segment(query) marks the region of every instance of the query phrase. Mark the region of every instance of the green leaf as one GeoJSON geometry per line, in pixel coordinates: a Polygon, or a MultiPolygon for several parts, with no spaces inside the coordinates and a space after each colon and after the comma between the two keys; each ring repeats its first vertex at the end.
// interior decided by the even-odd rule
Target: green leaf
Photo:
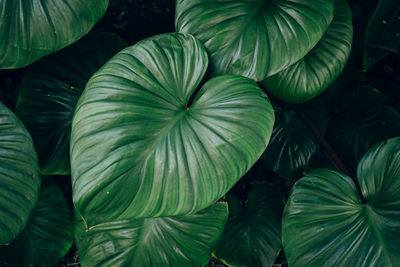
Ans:
{"type": "Polygon", "coordinates": [[[222,234],[228,215],[227,205],[223,203],[216,203],[210,207],[195,214],[175,217],[150,218],[146,219],[120,220],[104,223],[86,231],[83,221],[75,225],[75,236],[82,266],[155,266],[159,267],[168,266],[204,266],[209,260],[212,248],[217,242],[222,234]]]}
{"type": "Polygon", "coordinates": [[[267,168],[277,173],[285,179],[291,179],[298,178],[310,160],[312,156],[318,149],[320,142],[308,125],[303,121],[302,116],[307,116],[315,125],[322,134],[326,131],[327,117],[324,110],[320,107],[315,105],[301,105],[303,106],[282,108],[284,107],[275,106],[275,114],[276,118],[274,127],[270,142],[262,157],[262,159],[267,168]]]}
{"type": "Polygon", "coordinates": [[[17,114],[31,134],[38,153],[42,174],[48,175],[63,174],[70,174],[69,144],[72,120],[76,104],[89,78],[111,57],[127,45],[115,34],[107,34],[95,33],[87,36],[81,40],[57,53],[43,59],[32,66],[26,75],[20,88],[16,110],[17,114]]]}
{"type": "MultiPolygon", "coordinates": [[[[345,164],[348,168],[355,169],[359,160],[370,147],[380,141],[390,138],[400,136],[400,112],[389,106],[380,106],[375,108],[374,108],[372,113],[366,114],[363,118],[338,121],[330,121],[327,130],[327,138],[341,158],[344,160],[345,164]]],[[[363,101],[364,97],[360,100],[363,101]]]]}
{"type": "Polygon", "coordinates": [[[335,15],[332,22],[323,37],[311,51],[304,57],[294,64],[282,71],[262,81],[263,86],[276,97],[287,102],[302,103],[307,101],[315,97],[321,93],[334,82],[342,71],[349,57],[352,45],[353,30],[351,12],[346,0],[336,0],[335,15]]]}
{"type": "Polygon", "coordinates": [[[400,6],[398,1],[388,0],[380,0],[373,14],[368,23],[365,39],[365,44],[368,46],[377,46],[375,47],[366,47],[364,54],[364,65],[365,69],[368,69],[391,52],[389,52],[378,47],[393,48],[397,48],[400,44],[400,6]]]}
{"type": "Polygon", "coordinates": [[[0,262],[2,261],[9,264],[9,266],[54,266],[68,251],[72,245],[73,241],[73,234],[72,219],[70,213],[69,207],[62,192],[50,177],[43,177],[43,183],[41,188],[38,202],[31,216],[28,224],[19,236],[9,245],[0,247],[0,262]]]}
{"type": "Polygon", "coordinates": [[[30,215],[37,201],[41,182],[40,177],[38,161],[32,140],[28,132],[19,120],[4,104],[0,102],[0,245],[10,243],[23,229],[27,223],[30,215]]]}
{"type": "Polygon", "coordinates": [[[357,175],[362,194],[367,203],[363,204],[355,185],[349,177],[336,171],[321,169],[311,172],[297,182],[293,188],[284,212],[282,236],[284,250],[290,266],[397,266],[400,261],[400,211],[399,207],[400,199],[400,138],[395,138],[381,143],[371,148],[358,165],[357,175]]]}
{"type": "Polygon", "coordinates": [[[214,74],[238,74],[259,81],[284,69],[299,60],[311,50],[321,38],[331,22],[334,14],[334,0],[278,0],[274,1],[268,0],[233,1],[227,0],[218,1],[210,0],[178,0],[176,4],[175,27],[178,32],[193,34],[204,43],[209,53],[211,60],[211,66],[214,74]]]}
{"type": "Polygon", "coordinates": [[[205,83],[197,94],[195,92],[207,68],[207,54],[201,43],[192,36],[174,33],[159,35],[142,41],[120,52],[104,65],[89,81],[83,94],[78,103],[73,121],[71,141],[71,160],[74,205],[90,226],[114,219],[121,219],[184,215],[196,212],[209,206],[221,197],[245,174],[261,155],[269,140],[274,120],[273,109],[266,95],[252,80],[240,76],[228,75],[214,78],[205,83]]]}
{"type": "Polygon", "coordinates": [[[43,0],[37,1],[15,0],[0,0],[0,68],[4,69],[17,68],[23,67],[40,58],[61,49],[66,46],[76,41],[88,32],[103,15],[108,5],[108,0],[87,0],[83,1],[79,0],[43,0]]]}
{"type": "Polygon", "coordinates": [[[281,246],[281,219],[284,207],[284,197],[277,187],[263,183],[251,191],[247,200],[243,202],[231,195],[228,195],[227,199],[229,206],[229,217],[223,234],[221,239],[214,249],[215,256],[233,267],[238,266],[271,266],[280,252],[281,246]]]}

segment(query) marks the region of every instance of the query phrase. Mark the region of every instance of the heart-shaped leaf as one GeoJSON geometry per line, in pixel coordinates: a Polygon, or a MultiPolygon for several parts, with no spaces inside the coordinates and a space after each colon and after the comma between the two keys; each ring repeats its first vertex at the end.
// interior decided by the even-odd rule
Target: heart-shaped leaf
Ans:
{"type": "Polygon", "coordinates": [[[27,73],[21,86],[16,109],[17,114],[31,134],[38,153],[42,174],[70,174],[69,144],[72,120],[76,104],[89,78],[111,57],[127,45],[117,35],[96,33],[90,34],[83,39],[57,53],[43,59],[34,64],[27,73]]]}
{"type": "Polygon", "coordinates": [[[287,102],[302,103],[311,99],[323,92],[339,75],[342,71],[349,57],[352,45],[353,29],[352,24],[351,11],[346,0],[336,0],[335,15],[332,22],[323,37],[313,49],[304,57],[294,64],[282,71],[268,78],[262,82],[263,86],[276,97],[287,102]]]}
{"type": "Polygon", "coordinates": [[[290,266],[397,266],[400,260],[400,138],[395,138],[381,143],[371,148],[359,163],[357,172],[358,180],[362,194],[367,203],[363,204],[355,185],[349,177],[339,172],[325,169],[316,170],[311,172],[297,182],[293,188],[284,212],[282,236],[284,250],[290,266]]]}
{"type": "Polygon", "coordinates": [[[204,43],[209,53],[211,60],[211,66],[215,74],[238,74],[259,81],[284,69],[297,61],[307,54],[321,38],[332,20],[334,12],[334,1],[318,0],[279,0],[275,1],[267,0],[234,1],[226,0],[219,1],[209,0],[177,0],[176,5],[175,27],[178,32],[193,34],[204,43]]]}
{"type": "Polygon", "coordinates": [[[28,224],[19,236],[8,246],[0,246],[0,260],[12,266],[54,266],[68,251],[72,245],[73,241],[73,236],[72,219],[70,215],[69,207],[62,192],[50,177],[43,177],[43,182],[39,197],[38,203],[33,211],[28,224]]]}
{"type": "Polygon", "coordinates": [[[76,241],[79,252],[81,263],[85,266],[196,266],[204,266],[209,260],[212,249],[222,234],[228,215],[227,205],[223,203],[218,203],[195,214],[175,217],[168,217],[131,220],[118,220],[96,226],[86,232],[83,221],[75,225],[75,231],[76,241]]]}
{"type": "Polygon", "coordinates": [[[325,133],[327,122],[327,117],[323,108],[315,105],[303,105],[296,107],[286,107],[274,106],[276,118],[274,127],[270,142],[262,157],[262,159],[267,168],[277,173],[285,179],[289,179],[299,178],[304,168],[310,160],[313,154],[317,151],[320,142],[308,125],[304,121],[302,117],[307,116],[315,125],[321,133],[325,133]]]}
{"type": "Polygon", "coordinates": [[[27,223],[30,215],[38,199],[40,184],[40,175],[38,161],[32,140],[28,132],[19,120],[4,104],[0,102],[0,244],[6,244],[11,242],[23,229],[27,223]]]}
{"type": "Polygon", "coordinates": [[[375,10],[368,23],[365,39],[366,48],[364,54],[364,66],[367,70],[384,57],[391,53],[386,49],[382,49],[382,47],[387,48],[397,48],[400,44],[400,6],[398,1],[388,0],[380,0],[375,10]]]}
{"type": "Polygon", "coordinates": [[[266,95],[252,80],[239,76],[229,75],[213,78],[203,85],[197,95],[195,91],[207,69],[208,60],[205,48],[192,35],[174,34],[159,35],[142,41],[120,52],[109,61],[90,79],[84,92],[78,103],[72,126],[71,155],[73,194],[75,206],[90,226],[117,219],[183,215],[196,212],[207,207],[223,196],[258,159],[269,141],[274,121],[273,109],[266,95]]]}
{"type": "Polygon", "coordinates": [[[231,195],[226,196],[229,206],[229,217],[223,234],[221,239],[214,250],[215,256],[231,266],[271,266],[280,252],[281,246],[281,219],[284,207],[284,197],[277,187],[263,183],[251,191],[247,200],[243,202],[231,195]]]}
{"type": "Polygon", "coordinates": [[[93,26],[103,15],[108,5],[108,0],[71,0],[67,1],[63,0],[45,0],[37,1],[15,0],[0,0],[0,68],[17,68],[25,66],[42,57],[61,49],[66,46],[76,41],[88,32],[93,26]]]}

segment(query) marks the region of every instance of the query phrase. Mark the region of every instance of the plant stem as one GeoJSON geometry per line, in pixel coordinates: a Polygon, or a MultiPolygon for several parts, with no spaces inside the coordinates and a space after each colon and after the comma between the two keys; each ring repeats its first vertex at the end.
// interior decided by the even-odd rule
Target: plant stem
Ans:
{"type": "Polygon", "coordinates": [[[330,145],[326,140],[323,135],[320,131],[314,124],[304,113],[300,112],[299,113],[299,114],[301,118],[304,122],[313,132],[320,142],[324,149],[324,151],[327,155],[328,157],[334,165],[336,169],[346,174],[350,177],[351,177],[351,175],[341,160],[330,145]]]}
{"type": "Polygon", "coordinates": [[[368,44],[360,44],[356,46],[358,46],[364,48],[368,48],[381,50],[389,52],[395,54],[400,55],[400,50],[395,48],[380,45],[368,44]]]}
{"type": "Polygon", "coordinates": [[[304,122],[313,132],[320,142],[324,149],[324,151],[327,155],[328,157],[334,165],[336,169],[344,173],[349,176],[353,180],[359,194],[362,203],[365,204],[367,203],[363,195],[360,187],[357,181],[356,180],[346,168],[342,161],[341,160],[319,130],[314,124],[304,113],[300,112],[299,113],[300,117],[304,122]]]}

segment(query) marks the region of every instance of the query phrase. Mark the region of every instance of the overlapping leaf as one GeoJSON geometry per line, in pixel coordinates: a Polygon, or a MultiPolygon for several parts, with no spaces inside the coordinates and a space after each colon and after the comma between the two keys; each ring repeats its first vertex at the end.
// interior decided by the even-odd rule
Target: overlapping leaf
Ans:
{"type": "Polygon", "coordinates": [[[311,172],[297,182],[293,188],[284,212],[282,237],[284,249],[289,265],[298,266],[396,266],[400,261],[400,138],[394,138],[379,144],[370,149],[360,162],[357,172],[358,180],[362,194],[367,203],[362,203],[360,196],[353,181],[347,176],[336,171],[321,169],[311,172]]]}
{"type": "Polygon", "coordinates": [[[283,108],[275,105],[276,118],[274,128],[270,142],[262,157],[263,161],[269,169],[277,173],[286,179],[292,179],[300,177],[301,173],[309,162],[312,156],[319,147],[319,140],[310,128],[304,121],[303,116],[308,117],[315,125],[320,132],[324,134],[327,123],[327,116],[322,108],[315,105],[304,105],[300,107],[289,107],[283,108]]]}
{"type": "Polygon", "coordinates": [[[27,225],[20,235],[9,245],[5,246],[0,246],[0,260],[6,263],[10,266],[52,266],[65,255],[72,245],[73,239],[72,219],[70,215],[69,207],[62,192],[51,179],[51,177],[44,177],[42,187],[40,191],[39,199],[27,225]]]}
{"type": "Polygon", "coordinates": [[[176,5],[175,27],[178,32],[193,34],[204,43],[209,53],[211,60],[211,66],[215,74],[238,74],[259,81],[284,69],[297,61],[307,54],[321,38],[331,22],[334,11],[334,1],[316,0],[262,0],[238,1],[224,0],[220,1],[208,0],[177,0],[176,5]]]}
{"type": "Polygon", "coordinates": [[[75,44],[34,64],[26,75],[21,86],[16,109],[16,113],[23,122],[31,134],[38,153],[42,174],[70,174],[69,145],[72,120],[76,104],[89,78],[112,56],[127,45],[115,34],[101,34],[97,33],[89,35],[75,44]]]}
{"type": "Polygon", "coordinates": [[[76,240],[81,262],[85,266],[157,266],[161,267],[168,266],[204,266],[209,260],[212,248],[221,237],[228,214],[228,209],[226,203],[216,203],[210,207],[195,214],[175,217],[152,218],[133,220],[118,220],[93,227],[90,231],[85,231],[85,226],[82,221],[76,224],[75,231],[76,240]]]}
{"type": "Polygon", "coordinates": [[[25,66],[34,61],[44,56],[54,52],[74,42],[86,34],[103,15],[108,5],[108,0],[45,0],[37,1],[15,0],[0,0],[0,68],[17,68],[25,66]]]}
{"type": "Polygon", "coordinates": [[[284,70],[266,79],[262,83],[268,91],[280,99],[289,102],[300,103],[308,101],[323,92],[339,75],[342,71],[350,54],[352,43],[353,32],[351,12],[346,0],[336,0],[335,15],[332,22],[323,37],[318,43],[307,55],[297,62],[284,70]]]}
{"type": "Polygon", "coordinates": [[[247,200],[242,202],[233,196],[228,195],[227,200],[229,204],[229,217],[223,234],[221,239],[214,249],[215,256],[231,266],[271,266],[275,260],[281,248],[281,219],[284,207],[284,198],[282,193],[274,186],[266,184],[262,184],[250,192],[247,200]]]}
{"type": "Polygon", "coordinates": [[[0,244],[5,244],[9,243],[20,233],[27,223],[30,215],[38,199],[40,184],[40,175],[38,161],[32,140],[28,132],[19,120],[4,104],[0,102],[0,244]]]}
{"type": "Polygon", "coordinates": [[[261,155],[269,140],[274,120],[273,109],[267,97],[252,80],[240,76],[228,75],[214,78],[205,83],[196,94],[196,90],[207,68],[208,60],[204,47],[192,35],[172,34],[163,34],[142,41],[120,52],[109,61],[90,80],[78,103],[72,126],[71,149],[71,160],[74,203],[89,227],[111,219],[142,218],[183,215],[196,212],[209,206],[225,194],[261,155]]]}

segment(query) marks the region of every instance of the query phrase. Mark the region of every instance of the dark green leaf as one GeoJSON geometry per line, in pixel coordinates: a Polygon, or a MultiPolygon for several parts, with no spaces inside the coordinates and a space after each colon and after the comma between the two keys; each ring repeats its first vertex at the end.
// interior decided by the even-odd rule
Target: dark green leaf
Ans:
{"type": "Polygon", "coordinates": [[[57,53],[43,59],[32,66],[26,75],[21,86],[16,109],[16,113],[24,123],[31,135],[38,153],[42,174],[70,174],[69,150],[70,136],[72,120],[76,104],[88,80],[105,62],[126,45],[116,34],[91,34],[83,39],[57,53]]]}
{"type": "Polygon", "coordinates": [[[307,116],[315,125],[322,134],[326,131],[327,117],[323,109],[315,105],[313,106],[300,106],[296,108],[287,108],[275,107],[276,117],[274,128],[270,142],[262,157],[263,161],[269,169],[277,173],[281,176],[287,179],[291,179],[299,177],[312,156],[319,147],[319,141],[316,136],[307,124],[303,121],[302,116],[307,116]]]}
{"type": "Polygon", "coordinates": [[[73,194],[75,206],[90,226],[115,219],[140,218],[183,215],[196,212],[209,206],[221,197],[244,175],[260,156],[268,143],[272,130],[274,119],[273,109],[266,95],[252,80],[237,75],[227,75],[214,78],[205,83],[197,94],[195,92],[207,68],[207,54],[201,43],[192,36],[173,33],[160,35],[142,41],[120,52],[104,65],[89,81],[83,94],[78,103],[72,126],[71,155],[73,194]],[[192,105],[189,100],[195,95],[192,105]]]}
{"type": "Polygon", "coordinates": [[[262,184],[255,188],[249,195],[247,200],[243,202],[228,194],[227,200],[229,205],[229,217],[223,234],[221,239],[214,250],[215,256],[233,267],[238,266],[263,266],[270,267],[275,260],[281,248],[281,219],[284,207],[284,197],[277,187],[266,184],[262,184]]]}
{"type": "Polygon", "coordinates": [[[398,1],[388,0],[380,0],[373,14],[368,23],[365,39],[365,43],[368,47],[365,49],[364,58],[364,65],[365,69],[368,69],[384,57],[390,53],[386,50],[378,47],[391,48],[397,48],[400,44],[400,6],[398,1]]]}
{"type": "Polygon", "coordinates": [[[3,261],[11,266],[52,266],[66,254],[72,245],[73,239],[72,219],[70,215],[69,207],[62,192],[49,177],[43,177],[43,184],[40,193],[38,202],[31,216],[28,224],[19,236],[8,246],[0,246],[0,262],[3,261]]]}
{"type": "Polygon", "coordinates": [[[358,181],[363,195],[367,202],[363,204],[352,180],[347,176],[336,171],[321,169],[311,172],[297,182],[293,188],[284,212],[282,236],[284,250],[290,266],[397,266],[400,260],[400,138],[395,138],[381,143],[370,149],[360,162],[357,173],[358,181]]]}
{"type": "Polygon", "coordinates": [[[327,137],[330,143],[345,163],[346,167],[350,169],[355,169],[358,162],[364,154],[371,146],[380,141],[393,137],[400,136],[400,113],[393,108],[388,106],[380,106],[374,109],[372,113],[365,115],[365,118],[353,120],[331,121],[329,122],[327,132],[327,137]]]}
{"type": "Polygon", "coordinates": [[[43,0],[37,1],[15,0],[0,0],[0,68],[17,68],[25,66],[42,57],[61,49],[66,46],[76,41],[88,32],[93,26],[104,14],[108,4],[108,0],[43,0]]]}
{"type": "Polygon", "coordinates": [[[40,184],[40,175],[38,161],[32,140],[28,132],[19,120],[4,104],[0,102],[0,245],[10,243],[23,229],[27,223],[30,215],[38,199],[40,184]]]}
{"type": "Polygon", "coordinates": [[[322,37],[332,20],[334,11],[334,0],[279,0],[275,1],[267,0],[234,1],[228,0],[217,1],[211,0],[177,0],[176,5],[175,27],[178,32],[193,34],[202,41],[208,50],[211,60],[211,66],[214,74],[238,74],[259,81],[284,69],[299,60],[309,52],[322,37]]]}
{"type": "Polygon", "coordinates": [[[336,0],[335,15],[325,34],[315,47],[304,57],[294,64],[282,71],[268,78],[262,82],[263,86],[275,96],[280,99],[288,102],[301,103],[308,101],[323,92],[339,75],[342,71],[349,57],[351,51],[353,31],[351,15],[351,11],[346,0],[336,0]]]}
{"type": "Polygon", "coordinates": [[[228,209],[226,204],[218,203],[195,214],[176,217],[168,217],[131,220],[118,220],[96,226],[86,232],[84,222],[76,223],[75,232],[76,240],[81,262],[85,266],[155,266],[160,267],[167,266],[204,266],[209,260],[212,248],[221,237],[228,215],[228,209]]]}

